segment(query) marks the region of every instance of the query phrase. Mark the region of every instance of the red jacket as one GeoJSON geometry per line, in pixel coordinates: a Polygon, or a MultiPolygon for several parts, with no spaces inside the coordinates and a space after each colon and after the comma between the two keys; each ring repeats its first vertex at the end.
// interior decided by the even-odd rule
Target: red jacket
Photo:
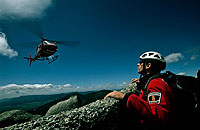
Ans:
{"type": "Polygon", "coordinates": [[[142,124],[146,124],[152,126],[150,127],[155,127],[159,128],[168,126],[168,125],[173,123],[175,118],[175,103],[173,94],[171,89],[166,82],[164,82],[161,78],[157,78],[150,81],[149,86],[148,84],[147,89],[144,93],[144,91],[138,96],[134,94],[133,94],[129,96],[127,101],[126,106],[128,110],[133,111],[133,110],[138,114],[142,124]]]}

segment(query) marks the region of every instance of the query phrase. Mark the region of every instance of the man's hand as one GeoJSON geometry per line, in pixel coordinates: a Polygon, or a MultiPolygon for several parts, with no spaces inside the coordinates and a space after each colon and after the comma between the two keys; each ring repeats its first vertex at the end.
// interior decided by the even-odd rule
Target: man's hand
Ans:
{"type": "Polygon", "coordinates": [[[111,92],[104,97],[104,99],[109,98],[107,97],[112,97],[116,99],[123,99],[125,95],[126,94],[116,91],[112,91],[114,92],[111,92]]]}
{"type": "Polygon", "coordinates": [[[140,82],[139,79],[135,78],[131,80],[131,84],[134,83],[139,83],[140,82]]]}

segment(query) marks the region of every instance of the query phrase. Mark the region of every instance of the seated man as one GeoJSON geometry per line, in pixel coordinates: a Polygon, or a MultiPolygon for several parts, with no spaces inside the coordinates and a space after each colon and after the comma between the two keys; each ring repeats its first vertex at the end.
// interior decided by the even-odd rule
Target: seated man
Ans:
{"type": "Polygon", "coordinates": [[[122,102],[125,102],[126,109],[128,110],[133,118],[137,117],[137,121],[138,119],[140,123],[140,128],[149,129],[166,129],[171,128],[175,121],[175,105],[174,96],[171,89],[167,83],[161,78],[152,79],[149,83],[148,86],[145,86],[148,80],[154,75],[158,74],[163,70],[166,68],[166,62],[162,55],[160,53],[151,51],[145,53],[140,56],[140,62],[137,64],[138,68],[138,73],[141,74],[140,78],[139,80],[135,79],[131,81],[133,82],[137,82],[139,88],[141,93],[137,95],[135,94],[126,94],[116,91],[114,91],[106,95],[105,98],[110,97],[112,97],[118,99],[122,99],[122,102]]]}

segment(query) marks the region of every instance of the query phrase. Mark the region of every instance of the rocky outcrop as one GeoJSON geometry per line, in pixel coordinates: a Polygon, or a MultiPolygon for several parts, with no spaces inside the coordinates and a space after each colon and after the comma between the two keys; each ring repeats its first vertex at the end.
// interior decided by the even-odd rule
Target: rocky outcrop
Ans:
{"type": "Polygon", "coordinates": [[[0,127],[3,127],[11,125],[18,123],[21,123],[26,122],[32,120],[34,120],[40,117],[39,115],[33,115],[21,110],[11,110],[13,111],[8,111],[0,114],[0,127]]]}
{"type": "MultiPolygon", "coordinates": [[[[35,129],[42,129],[46,130],[51,129],[107,129],[105,130],[113,129],[117,129],[119,128],[119,124],[120,118],[119,116],[121,111],[120,108],[120,101],[113,98],[108,98],[106,99],[98,100],[82,107],[72,110],[59,113],[60,114],[51,115],[47,117],[42,117],[34,121],[30,121],[22,124],[16,124],[12,126],[4,128],[5,130],[10,129],[17,130],[26,129],[30,130],[35,129]]],[[[131,88],[134,86],[128,86],[127,88],[123,89],[123,92],[128,92],[136,90],[131,88]]]]}
{"type": "Polygon", "coordinates": [[[113,129],[115,128],[119,125],[116,121],[118,117],[118,109],[119,101],[114,99],[108,99],[106,100],[98,100],[85,106],[78,108],[75,109],[70,111],[62,112],[58,114],[40,118],[34,121],[27,122],[22,124],[16,124],[12,126],[3,129],[11,129],[15,130],[28,129],[44,129],[44,130],[60,128],[58,129],[113,129]]]}
{"type": "Polygon", "coordinates": [[[70,97],[68,100],[62,101],[58,103],[57,104],[52,106],[47,112],[45,116],[47,116],[57,114],[63,111],[72,110],[72,109],[77,108],[81,106],[81,102],[77,95],[70,97]]]}

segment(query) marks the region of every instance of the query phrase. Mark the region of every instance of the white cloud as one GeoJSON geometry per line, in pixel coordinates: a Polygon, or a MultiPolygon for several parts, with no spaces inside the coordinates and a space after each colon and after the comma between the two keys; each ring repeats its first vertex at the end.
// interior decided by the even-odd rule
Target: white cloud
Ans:
{"type": "Polygon", "coordinates": [[[54,86],[51,84],[26,84],[19,86],[22,88],[28,88],[37,89],[50,88],[54,86]]]}
{"type": "Polygon", "coordinates": [[[70,84],[67,84],[63,85],[63,87],[72,87],[72,85],[70,84]]]}
{"type": "Polygon", "coordinates": [[[124,82],[118,86],[123,87],[124,87],[128,85],[128,83],[126,82],[124,82]]]}
{"type": "Polygon", "coordinates": [[[196,60],[199,56],[197,53],[196,55],[192,55],[190,58],[190,60],[196,60]]]}
{"type": "Polygon", "coordinates": [[[16,84],[9,84],[5,86],[2,86],[0,89],[10,88],[19,86],[16,84]]]}
{"type": "Polygon", "coordinates": [[[53,86],[52,84],[26,84],[22,85],[12,84],[8,84],[8,85],[0,87],[0,89],[12,89],[10,88],[15,89],[36,89],[49,88],[53,86]]]}
{"type": "Polygon", "coordinates": [[[176,75],[186,75],[186,73],[184,72],[180,72],[176,75]]]}
{"type": "Polygon", "coordinates": [[[9,84],[4,86],[0,86],[0,100],[4,98],[10,98],[22,96],[29,95],[45,95],[63,93],[75,92],[92,91],[102,90],[104,89],[111,90],[115,90],[125,88],[123,87],[127,86],[127,82],[124,82],[119,84],[109,83],[100,85],[96,85],[87,87],[79,86],[74,86],[70,84],[59,85],[47,84],[25,84],[21,85],[15,84],[9,84]]]}
{"type": "Polygon", "coordinates": [[[0,54],[4,56],[9,56],[7,57],[12,58],[18,56],[18,52],[12,49],[11,48],[8,44],[6,37],[6,35],[2,32],[0,32],[0,54]]]}
{"type": "Polygon", "coordinates": [[[198,45],[199,46],[194,46],[190,48],[186,51],[187,55],[190,56],[190,60],[197,60],[200,56],[200,46],[198,45]]]}
{"type": "Polygon", "coordinates": [[[0,18],[3,19],[7,19],[12,17],[23,18],[39,18],[44,16],[45,15],[45,11],[53,4],[55,0],[0,0],[0,18]]]}
{"type": "Polygon", "coordinates": [[[166,62],[169,63],[177,62],[184,58],[184,56],[180,53],[171,53],[173,54],[169,54],[169,55],[165,57],[166,62]]]}
{"type": "MultiPolygon", "coordinates": [[[[27,95],[37,95],[50,94],[54,94],[64,92],[62,93],[66,92],[70,92],[72,90],[68,90],[68,89],[63,86],[65,85],[61,85],[57,86],[59,85],[47,84],[26,84],[22,85],[12,84],[7,84],[9,85],[1,86],[0,87],[0,99],[7,98],[17,97],[27,95]]],[[[68,86],[70,85],[69,83],[68,86]]]]}
{"type": "Polygon", "coordinates": [[[127,82],[123,82],[122,85],[127,85],[128,83],[127,82]]]}

